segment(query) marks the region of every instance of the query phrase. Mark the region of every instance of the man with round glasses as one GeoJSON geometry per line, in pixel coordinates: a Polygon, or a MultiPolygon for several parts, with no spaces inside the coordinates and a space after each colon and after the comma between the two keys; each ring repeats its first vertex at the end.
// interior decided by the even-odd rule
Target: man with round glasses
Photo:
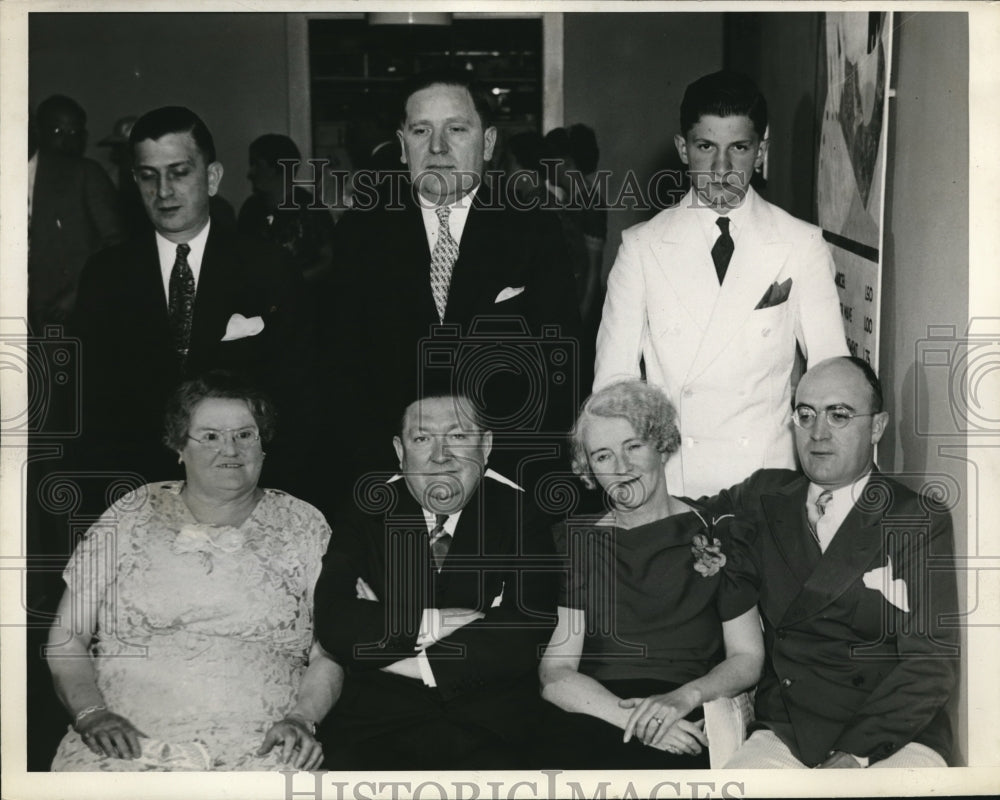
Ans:
{"type": "Polygon", "coordinates": [[[852,356],[822,360],[805,374],[797,387],[792,415],[796,447],[803,474],[787,470],[762,470],[715,498],[716,512],[746,512],[745,523],[737,526],[727,570],[732,578],[757,597],[764,625],[766,658],[755,701],[756,720],[747,740],[725,766],[731,768],[942,767],[949,762],[952,738],[946,705],[957,683],[958,628],[947,621],[957,616],[952,526],[947,508],[880,473],[874,462],[874,449],[889,425],[879,380],[868,364],[852,356]]]}

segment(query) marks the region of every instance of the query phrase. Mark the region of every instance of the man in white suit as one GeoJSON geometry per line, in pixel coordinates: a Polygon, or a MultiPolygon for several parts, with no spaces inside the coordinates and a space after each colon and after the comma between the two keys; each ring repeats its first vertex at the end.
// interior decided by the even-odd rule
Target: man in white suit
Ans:
{"type": "Polygon", "coordinates": [[[679,412],[682,447],[667,463],[667,479],[673,493],[694,497],[712,494],[764,467],[795,468],[795,458],[790,419],[791,381],[798,343],[810,364],[848,353],[834,280],[834,266],[820,229],[797,219],[761,198],[750,186],[751,174],[762,165],[766,151],[767,108],[764,98],[749,77],[723,71],[700,78],[687,88],[681,106],[681,130],[674,140],[693,186],[681,203],[624,232],[623,241],[610,275],[597,346],[594,390],[620,379],[639,377],[642,358],[648,382],[662,386],[679,412]]]}

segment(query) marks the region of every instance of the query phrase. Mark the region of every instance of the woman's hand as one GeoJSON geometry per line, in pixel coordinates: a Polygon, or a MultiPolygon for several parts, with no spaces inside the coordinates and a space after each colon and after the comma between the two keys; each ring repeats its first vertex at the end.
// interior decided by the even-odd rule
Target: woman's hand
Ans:
{"type": "Polygon", "coordinates": [[[275,745],[282,744],[281,761],[302,770],[312,770],[318,768],[322,761],[323,755],[322,746],[316,739],[309,723],[302,717],[292,714],[273,724],[266,733],[261,746],[257,752],[257,756],[265,756],[275,745]],[[292,761],[296,749],[298,749],[298,756],[292,761]]]}
{"type": "Polygon", "coordinates": [[[634,736],[647,745],[657,746],[666,740],[667,735],[672,726],[701,704],[698,692],[685,686],[668,693],[642,698],[627,698],[619,702],[620,707],[633,709],[625,728],[623,741],[627,742],[634,736]]]}
{"type": "Polygon", "coordinates": [[[708,747],[708,742],[704,730],[703,720],[693,722],[682,719],[676,722],[669,728],[661,727],[660,733],[653,742],[646,743],[656,749],[675,754],[697,755],[702,752],[703,747],[708,747]]]}
{"type": "Polygon", "coordinates": [[[101,709],[88,714],[74,726],[88,748],[97,755],[115,758],[133,759],[141,756],[143,752],[138,737],[148,737],[146,733],[141,732],[126,718],[105,709],[101,709]]]}

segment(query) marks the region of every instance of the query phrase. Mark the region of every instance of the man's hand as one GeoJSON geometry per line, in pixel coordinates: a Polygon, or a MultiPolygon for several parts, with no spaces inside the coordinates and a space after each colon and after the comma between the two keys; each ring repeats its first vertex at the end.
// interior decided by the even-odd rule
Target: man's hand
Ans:
{"type": "Polygon", "coordinates": [[[313,735],[309,725],[300,716],[292,714],[273,724],[268,730],[256,755],[261,756],[266,755],[275,745],[282,744],[281,761],[302,770],[312,770],[318,768],[322,761],[323,755],[322,747],[313,735]],[[298,754],[292,763],[297,748],[298,754]]]}
{"type": "Polygon", "coordinates": [[[418,649],[423,649],[449,636],[469,623],[485,618],[485,613],[471,609],[457,608],[428,609],[430,620],[426,630],[421,630],[416,643],[418,649]]]}
{"type": "Polygon", "coordinates": [[[862,766],[852,754],[841,751],[833,751],[826,760],[815,768],[861,768],[862,766]]]}
{"type": "Polygon", "coordinates": [[[105,709],[89,714],[76,724],[75,728],[88,748],[97,755],[115,758],[133,759],[141,756],[143,752],[138,737],[149,737],[144,733],[138,730],[128,719],[105,709]]]}

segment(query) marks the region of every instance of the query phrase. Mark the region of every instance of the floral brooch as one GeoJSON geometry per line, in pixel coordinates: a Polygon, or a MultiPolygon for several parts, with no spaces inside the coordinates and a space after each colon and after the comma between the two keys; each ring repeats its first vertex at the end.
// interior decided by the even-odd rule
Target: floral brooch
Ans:
{"type": "MultiPolygon", "coordinates": [[[[726,563],[726,557],[722,550],[721,541],[714,537],[710,539],[708,534],[701,533],[693,535],[691,551],[694,557],[694,569],[705,578],[710,577],[716,574],[726,563]]],[[[721,520],[735,516],[731,514],[727,514],[713,519],[710,526],[705,524],[709,531],[713,531],[715,527],[721,520]]]]}

